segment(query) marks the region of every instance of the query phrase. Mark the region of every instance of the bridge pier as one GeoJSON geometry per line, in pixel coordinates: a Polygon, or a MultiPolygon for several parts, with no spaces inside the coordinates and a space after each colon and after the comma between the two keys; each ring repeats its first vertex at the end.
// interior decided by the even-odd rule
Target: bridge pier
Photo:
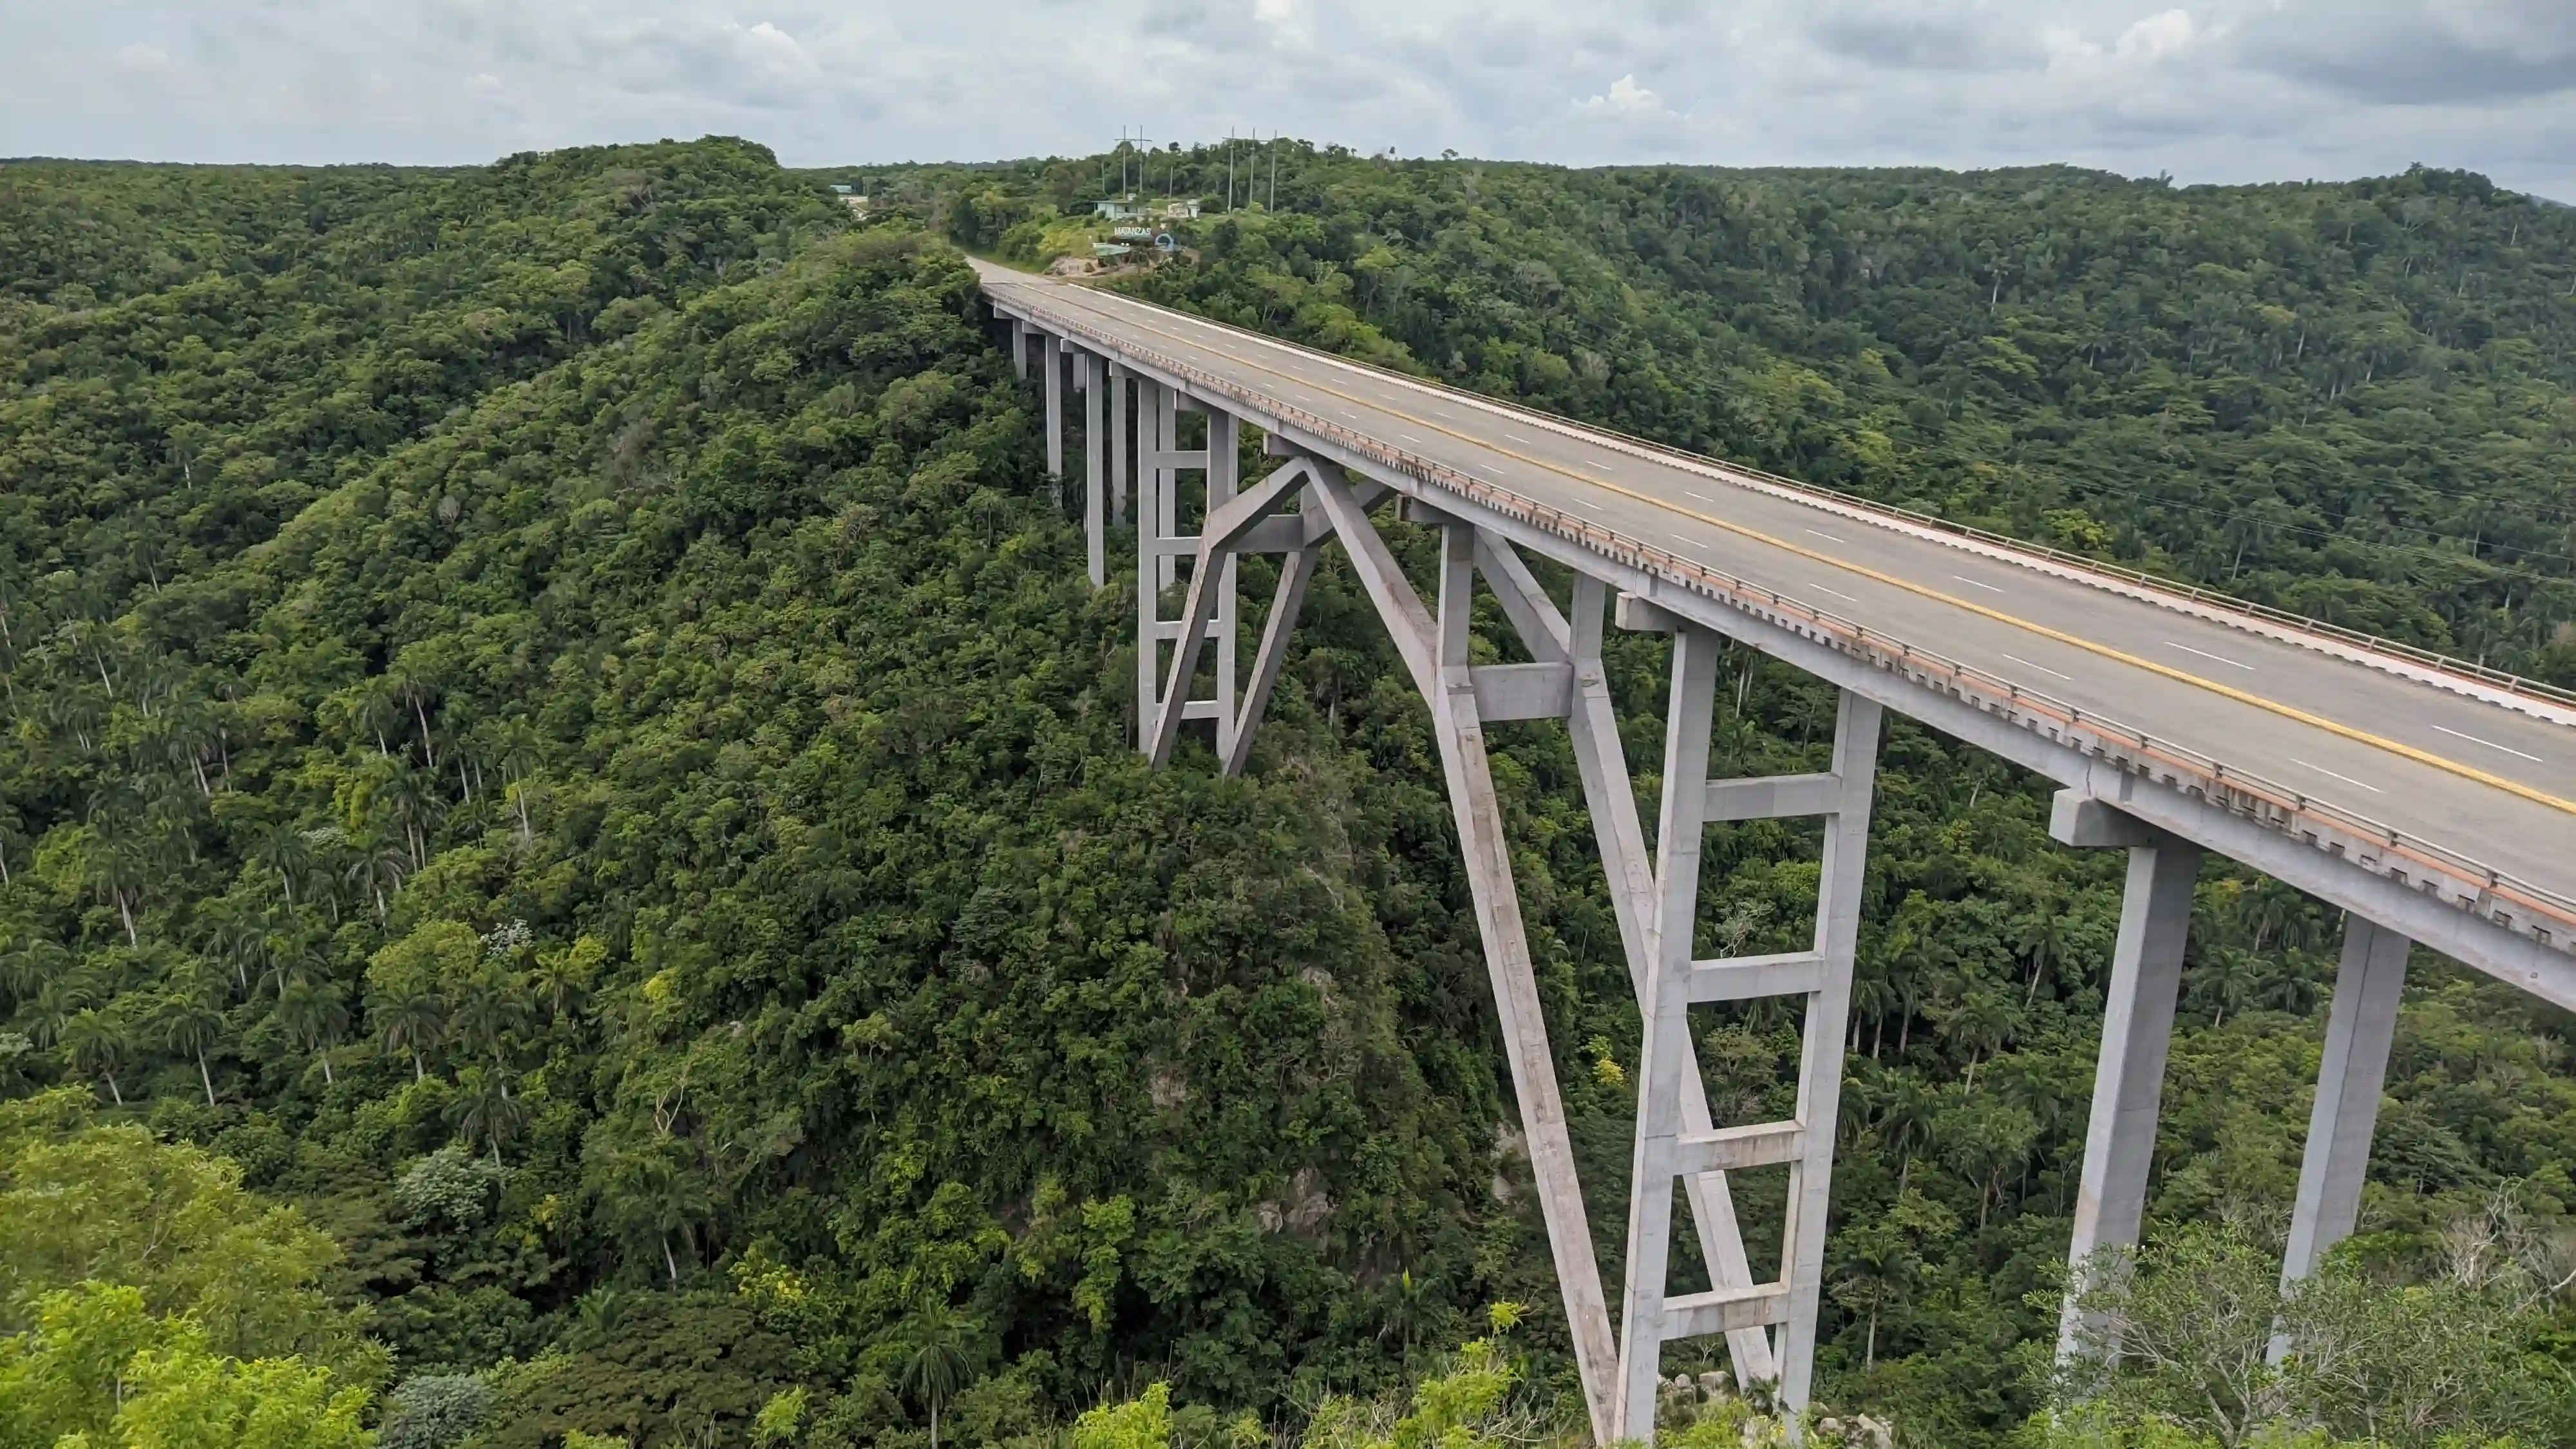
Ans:
{"type": "Polygon", "coordinates": [[[1220,758],[1233,754],[1236,734],[1238,564],[1233,541],[1205,531],[1236,500],[1240,425],[1233,414],[1202,406],[1173,386],[1137,378],[1139,478],[1137,521],[1139,748],[1158,764],[1167,763],[1182,721],[1214,720],[1220,758]],[[1182,534],[1182,473],[1197,472],[1204,480],[1201,533],[1182,534]],[[1179,562],[1185,556],[1195,559],[1183,617],[1167,620],[1160,617],[1161,594],[1179,579],[1179,562]],[[1179,446],[1179,420],[1186,411],[1205,414],[1208,434],[1202,447],[1187,450],[1179,446]],[[1213,695],[1193,698],[1197,664],[1207,641],[1215,642],[1213,695]],[[1173,643],[1173,676],[1164,688],[1161,643],[1173,643]]]}
{"type": "Polygon", "coordinates": [[[1107,478],[1104,450],[1107,407],[1104,360],[1096,354],[1081,351],[1075,357],[1084,403],[1083,443],[1084,447],[1085,484],[1083,497],[1087,575],[1094,590],[1105,587],[1107,579],[1107,478]]]}
{"type": "Polygon", "coordinates": [[[1039,348],[1045,369],[1043,388],[1046,441],[1046,470],[1052,485],[1060,486],[1064,471],[1064,388],[1066,369],[1065,353],[1070,345],[1041,334],[1039,348]]]}
{"type": "Polygon", "coordinates": [[[2061,1359],[2076,1353],[2088,1332],[2099,1330],[2078,1313],[2077,1298],[2101,1265],[2096,1254],[2127,1252],[2137,1244],[2156,1140],[2161,1092],[2201,851],[2195,845],[2164,834],[2095,800],[2068,791],[2057,795],[2050,833],[2062,843],[2081,848],[2126,848],[2129,858],[2121,917],[2105,1001],[2105,1016],[2069,1252],[2072,1276],[2061,1320],[2057,1353],[2061,1359]]]}
{"type": "MultiPolygon", "coordinates": [[[[2200,850],[2078,792],[2064,790],[2056,799],[2050,832],[2059,842],[2081,848],[2127,847],[2131,855],[2122,920],[2106,997],[2104,1029],[2069,1257],[2074,1276],[2061,1318],[2059,1358],[2078,1352],[2097,1325],[2082,1322],[2075,1300],[2095,1253],[2137,1246],[2200,850]]],[[[2284,1290],[2305,1277],[2355,1225],[2411,945],[2404,934],[2349,912],[2281,1279],[2284,1290]]],[[[2268,1354],[2277,1363],[2291,1346],[2286,1336],[2275,1335],[2268,1354]]]]}
{"type": "MultiPolygon", "coordinates": [[[[2285,1290],[2312,1272],[2326,1253],[2354,1230],[2412,942],[2401,934],[2354,914],[2348,916],[2281,1281],[2285,1290]]],[[[2275,1335],[2269,1355],[2277,1363],[2290,1346],[2286,1336],[2275,1335]]]]}
{"type": "Polygon", "coordinates": [[[1112,357],[1108,362],[1110,389],[1108,411],[1109,476],[1108,481],[1108,520],[1112,526],[1125,522],[1132,471],[1130,453],[1135,423],[1131,397],[1131,373],[1122,362],[1112,357]]]}
{"type": "Polygon", "coordinates": [[[1683,623],[1635,596],[1623,596],[1618,613],[1622,626],[1674,633],[1673,664],[1653,873],[1654,905],[1638,992],[1646,1023],[1631,1189],[1622,1334],[1619,1437],[1647,1440],[1653,1436],[1662,1344],[1682,1337],[1724,1333],[1741,1380],[1776,1379],[1782,1404],[1795,1414],[1809,1404],[1832,1161],[1880,718],[1880,706],[1847,692],[1840,697],[1832,768],[1825,774],[1711,782],[1706,773],[1720,636],[1683,623]],[[1775,955],[1698,959],[1695,948],[1701,843],[1708,822],[1819,815],[1828,821],[1811,949],[1775,955]],[[1777,996],[1804,997],[1805,1021],[1796,1115],[1786,1122],[1714,1126],[1692,1044],[1690,1005],[1777,996]],[[1753,1282],[1735,1217],[1726,1172],[1784,1164],[1791,1172],[1778,1282],[1753,1282]],[[1713,1287],[1685,1296],[1666,1292],[1675,1180],[1686,1186],[1713,1287]]]}

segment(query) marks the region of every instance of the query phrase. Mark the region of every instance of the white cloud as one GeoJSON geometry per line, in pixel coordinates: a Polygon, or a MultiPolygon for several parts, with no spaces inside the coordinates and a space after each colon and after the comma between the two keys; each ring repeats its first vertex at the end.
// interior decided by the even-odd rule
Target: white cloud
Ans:
{"type": "Polygon", "coordinates": [[[1638,84],[1634,74],[1630,73],[1613,82],[1607,92],[1576,101],[1577,108],[1592,113],[1623,117],[1667,116],[1672,113],[1657,93],[1638,84]]]}
{"type": "Polygon", "coordinates": [[[111,65],[118,70],[137,73],[166,73],[176,68],[172,56],[158,47],[142,43],[135,43],[124,46],[111,57],[111,65]]]}
{"type": "Polygon", "coordinates": [[[726,132],[767,142],[790,164],[1090,153],[1137,125],[1159,140],[1282,130],[1321,142],[1586,164],[1660,159],[1732,164],[2012,164],[2058,160],[2193,181],[2388,173],[2415,161],[2485,170],[2506,184],[2576,200],[2576,31],[2564,0],[1601,0],[1114,0],[1078,5],[999,0],[265,0],[85,0],[79,5],[0,4],[0,152],[236,160],[457,162],[564,144],[726,132]]]}
{"type": "Polygon", "coordinates": [[[2186,10],[2175,8],[2138,20],[2121,33],[2115,47],[2116,53],[2125,58],[2152,62],[2179,53],[2191,45],[2195,34],[2193,18],[2186,10]]]}

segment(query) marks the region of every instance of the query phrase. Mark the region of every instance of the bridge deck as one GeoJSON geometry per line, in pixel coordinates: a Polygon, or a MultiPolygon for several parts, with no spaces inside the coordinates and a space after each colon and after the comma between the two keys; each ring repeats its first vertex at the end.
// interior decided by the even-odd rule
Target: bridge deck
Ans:
{"type": "Polygon", "coordinates": [[[2252,629],[2209,610],[2150,596],[2111,573],[2077,578],[2064,564],[1962,540],[1901,519],[1793,492],[1710,460],[1662,455],[1615,436],[1082,287],[984,268],[987,288],[1012,308],[1062,319],[1095,338],[1171,360],[1336,425],[1390,453],[1510,489],[1624,536],[1759,584],[1892,640],[1931,650],[2018,685],[2457,853],[2569,901],[2576,890],[2576,712],[2462,679],[2427,683],[2423,667],[2273,624],[2252,629]]]}

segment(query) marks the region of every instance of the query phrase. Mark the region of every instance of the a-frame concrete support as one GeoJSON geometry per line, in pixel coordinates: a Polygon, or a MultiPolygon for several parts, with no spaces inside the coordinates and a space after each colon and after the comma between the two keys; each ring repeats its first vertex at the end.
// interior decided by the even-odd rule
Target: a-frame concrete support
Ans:
{"type": "Polygon", "coordinates": [[[1181,533],[1184,471],[1204,476],[1202,527],[1234,502],[1237,489],[1239,423],[1231,414],[1202,408],[1171,386],[1136,377],[1139,480],[1137,519],[1138,634],[1137,643],[1139,749],[1166,762],[1180,722],[1199,718],[1216,721],[1219,757],[1233,753],[1237,721],[1237,562],[1231,541],[1181,533]],[[1206,605],[1202,613],[1169,620],[1160,617],[1161,594],[1176,582],[1183,557],[1194,558],[1190,609],[1206,605]],[[1213,639],[1215,684],[1212,696],[1192,695],[1201,643],[1213,639]],[[1184,412],[1204,412],[1208,425],[1204,445],[1186,450],[1179,445],[1179,419],[1184,412]],[[1175,663],[1190,661],[1192,672],[1176,672],[1167,692],[1163,685],[1162,644],[1173,643],[1175,663]]]}
{"type": "Polygon", "coordinates": [[[1472,525],[1443,521],[1437,617],[1426,610],[1336,466],[1317,459],[1312,492],[1431,710],[1474,910],[1484,948],[1527,1150],[1596,1438],[1605,1443],[1614,1437],[1612,1387],[1616,1356],[1512,872],[1499,804],[1492,782],[1479,697],[1483,680],[1509,678],[1469,664],[1467,650],[1477,539],[1472,525]]]}
{"type": "Polygon", "coordinates": [[[1832,769],[1823,774],[1711,782],[1706,769],[1720,639],[1634,599],[1622,599],[1621,623],[1675,634],[1654,875],[1655,904],[1640,1002],[1646,1023],[1631,1191],[1618,1424],[1619,1437],[1647,1440],[1654,1433],[1661,1346],[1677,1338],[1725,1332],[1740,1377],[1777,1377],[1782,1403],[1802,1412],[1810,1397],[1830,1182],[1880,715],[1879,706],[1846,692],[1840,702],[1832,769]],[[1701,842],[1708,822],[1799,815],[1827,817],[1817,916],[1810,950],[1772,955],[1700,960],[1695,946],[1701,842]],[[1796,1117],[1780,1122],[1714,1126],[1693,1052],[1689,1006],[1770,996],[1803,996],[1806,1009],[1796,1117]],[[1752,1282],[1724,1174],[1771,1165],[1788,1165],[1790,1179],[1779,1281],[1752,1282]],[[1688,1188],[1713,1286],[1702,1293],[1666,1293],[1674,1184],[1688,1188]]]}
{"type": "MultiPolygon", "coordinates": [[[[1180,618],[1139,620],[1180,640],[1167,674],[1150,685],[1146,752],[1164,761],[1192,704],[1182,693],[1225,592],[1233,552],[1284,553],[1281,578],[1242,710],[1219,741],[1226,770],[1240,771],[1281,668],[1288,635],[1324,544],[1338,539],[1432,714],[1540,1203],[1597,1439],[1651,1438],[1661,1345],[1678,1337],[1723,1332],[1744,1380],[1776,1380],[1785,1403],[1803,1410],[1810,1392],[1831,1166],[1880,711],[1855,694],[1842,697],[1832,769],[1817,775],[1713,783],[1705,778],[1717,637],[1679,626],[1641,600],[1619,600],[1623,625],[1675,631],[1675,708],[1668,732],[1658,852],[1648,853],[1600,657],[1611,592],[1600,580],[1577,577],[1569,619],[1505,541],[1415,502],[1410,516],[1441,530],[1437,610],[1424,607],[1367,515],[1379,487],[1353,485],[1326,459],[1301,457],[1210,510],[1197,535],[1170,533],[1168,494],[1158,476],[1140,516],[1140,578],[1187,545],[1195,560],[1180,618]],[[1647,1029],[1622,1340],[1615,1340],[1584,1211],[1486,752],[1488,721],[1562,718],[1568,721],[1647,1029]],[[1800,815],[1826,817],[1825,859],[1812,949],[1780,955],[1702,961],[1693,955],[1699,839],[1707,822],[1800,815]],[[1714,1125],[1690,1040],[1690,1003],[1800,995],[1808,1012],[1796,1118],[1785,1123],[1714,1125]],[[1790,1205],[1777,1281],[1754,1281],[1725,1174],[1771,1164],[1790,1169],[1790,1205]],[[1531,664],[1471,665],[1466,654],[1474,581],[1481,576],[1533,657],[1531,664]],[[1664,1293],[1674,1185],[1682,1186],[1714,1288],[1676,1297],[1664,1293]],[[1302,505],[1293,516],[1272,511],[1295,495],[1302,505]]],[[[1152,460],[1174,452],[1166,391],[1141,382],[1140,429],[1152,460]]]]}
{"type": "MultiPolygon", "coordinates": [[[[1879,716],[1878,706],[1846,693],[1840,707],[1833,769],[1817,775],[1716,783],[1705,779],[1717,636],[1683,627],[1643,600],[1618,597],[1619,623],[1676,633],[1674,715],[1668,722],[1663,805],[1653,851],[1642,827],[1601,659],[1614,593],[1602,579],[1577,576],[1568,617],[1506,541],[1414,500],[1407,508],[1442,536],[1436,609],[1414,592],[1368,514],[1391,490],[1274,443],[1290,460],[1251,487],[1237,489],[1237,419],[1117,360],[1078,357],[1085,397],[1086,544],[1095,579],[1105,574],[1104,530],[1119,514],[1131,468],[1136,484],[1139,748],[1160,763],[1171,759],[1183,723],[1211,719],[1222,769],[1240,773],[1279,679],[1302,600],[1329,543],[1340,542],[1432,716],[1535,1185],[1596,1439],[1651,1438],[1661,1346],[1678,1337],[1723,1332],[1743,1381],[1773,1381],[1793,1411],[1809,1401],[1834,1134],[1879,716]],[[1620,1341],[1594,1254],[1486,750],[1488,722],[1555,718],[1567,721],[1647,1030],[1620,1341]],[[1700,837],[1707,822],[1802,815],[1828,821],[1814,949],[1767,957],[1704,961],[1693,956],[1700,837]],[[1697,1069],[1686,1014],[1690,1003],[1792,995],[1805,998],[1807,1021],[1796,1117],[1789,1122],[1716,1126],[1697,1069]],[[1753,1279],[1726,1173],[1773,1164],[1790,1169],[1790,1204],[1777,1281],[1753,1279]],[[1281,555],[1280,582],[1238,706],[1235,661],[1237,556],[1247,551],[1281,555]],[[1530,664],[1472,665],[1467,650],[1474,585],[1481,576],[1532,656],[1530,664]],[[1681,1185],[1714,1287],[1695,1295],[1665,1293],[1674,1184],[1681,1185]],[[1203,446],[1182,447],[1180,417],[1197,410],[1209,419],[1203,446]],[[1177,618],[1160,614],[1185,557],[1191,560],[1177,618]],[[1217,679],[1211,696],[1194,693],[1211,654],[1217,679]],[[1205,478],[1199,500],[1186,499],[1183,474],[1205,478]],[[1200,502],[1195,532],[1182,521],[1187,501],[1200,502]]],[[[1053,368],[1062,344],[1031,329],[1053,368]]],[[[1061,374],[1050,393],[1052,423],[1061,423],[1061,374]]]]}

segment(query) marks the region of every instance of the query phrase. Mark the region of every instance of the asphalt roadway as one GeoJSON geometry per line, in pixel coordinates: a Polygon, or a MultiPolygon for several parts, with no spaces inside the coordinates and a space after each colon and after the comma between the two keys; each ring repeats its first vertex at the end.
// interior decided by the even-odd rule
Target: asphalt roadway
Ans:
{"type": "Polygon", "coordinates": [[[1036,311],[1052,312],[1337,424],[1382,446],[1487,481],[1842,617],[1881,637],[1924,648],[2452,850],[2569,898],[2576,898],[2576,728],[2111,590],[1766,489],[1719,463],[1656,458],[1577,424],[1458,393],[1089,288],[979,266],[989,290],[1036,311]]]}

